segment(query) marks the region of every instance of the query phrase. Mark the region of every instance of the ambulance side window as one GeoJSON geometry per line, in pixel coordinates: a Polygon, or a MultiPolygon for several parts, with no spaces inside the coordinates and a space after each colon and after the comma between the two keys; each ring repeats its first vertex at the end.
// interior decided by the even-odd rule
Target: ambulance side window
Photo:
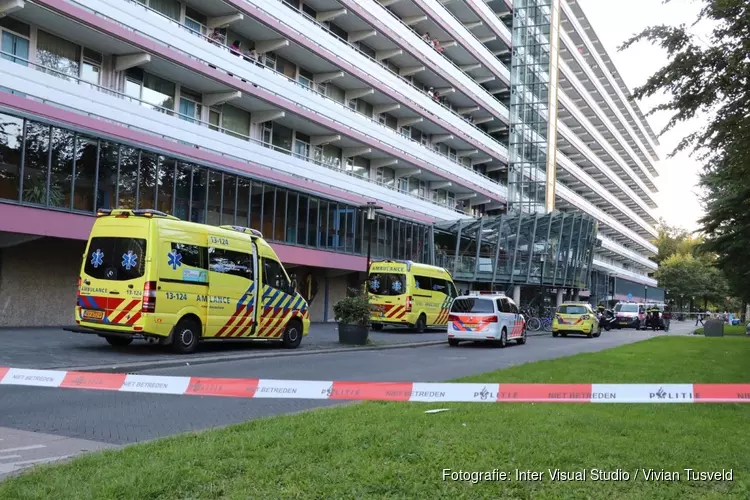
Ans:
{"type": "Polygon", "coordinates": [[[171,242],[171,250],[180,256],[179,264],[180,263],[187,266],[203,269],[208,269],[208,250],[206,247],[202,247],[195,245],[171,242]]]}
{"type": "Polygon", "coordinates": [[[422,290],[431,290],[433,285],[433,279],[429,277],[414,275],[415,285],[416,288],[422,290]]]}
{"type": "Polygon", "coordinates": [[[263,284],[282,291],[286,293],[290,293],[290,283],[283,270],[281,264],[274,260],[264,258],[263,261],[263,284]]]}
{"type": "Polygon", "coordinates": [[[432,278],[432,291],[439,292],[447,295],[448,294],[448,290],[446,288],[446,281],[442,279],[436,278],[432,278]]]}
{"type": "Polygon", "coordinates": [[[252,256],[246,253],[217,248],[209,248],[210,264],[210,270],[213,271],[240,277],[250,280],[254,280],[253,271],[253,265],[252,256]]]}

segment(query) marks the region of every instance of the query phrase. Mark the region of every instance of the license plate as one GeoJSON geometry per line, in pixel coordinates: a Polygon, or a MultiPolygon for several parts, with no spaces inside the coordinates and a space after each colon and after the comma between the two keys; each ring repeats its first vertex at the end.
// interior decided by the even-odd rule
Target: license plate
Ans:
{"type": "Polygon", "coordinates": [[[84,319],[88,319],[101,320],[104,318],[104,311],[98,310],[84,310],[82,315],[84,319]]]}
{"type": "Polygon", "coordinates": [[[478,324],[476,323],[466,323],[463,325],[469,328],[474,328],[478,326],[478,324]]]}
{"type": "Polygon", "coordinates": [[[625,322],[620,322],[620,325],[626,325],[629,323],[625,322]]]}

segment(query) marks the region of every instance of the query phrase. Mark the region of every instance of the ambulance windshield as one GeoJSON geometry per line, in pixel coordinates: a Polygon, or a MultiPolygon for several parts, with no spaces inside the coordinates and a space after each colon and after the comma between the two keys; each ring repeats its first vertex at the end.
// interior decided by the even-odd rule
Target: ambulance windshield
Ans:
{"type": "Polygon", "coordinates": [[[403,274],[379,273],[371,273],[369,276],[369,281],[368,290],[370,294],[385,296],[398,296],[406,293],[406,276],[403,274]]]}
{"type": "Polygon", "coordinates": [[[145,266],[146,240],[139,238],[109,237],[96,237],[91,239],[88,249],[88,253],[84,256],[85,262],[84,272],[92,278],[101,280],[118,281],[125,281],[142,277],[144,273],[145,266]]]}

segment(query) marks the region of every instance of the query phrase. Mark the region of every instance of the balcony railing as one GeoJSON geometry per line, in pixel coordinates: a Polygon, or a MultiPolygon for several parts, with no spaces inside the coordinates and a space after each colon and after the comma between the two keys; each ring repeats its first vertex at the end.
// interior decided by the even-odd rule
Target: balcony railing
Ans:
{"type": "MultiPolygon", "coordinates": [[[[407,84],[419,91],[424,92],[423,90],[403,76],[399,74],[389,67],[384,65],[363,51],[335,33],[327,26],[304,12],[292,9],[304,18],[313,23],[357,52],[390,72],[407,84]]],[[[476,124],[466,122],[491,141],[495,143],[499,143],[499,141],[483,130],[476,124]]],[[[460,119],[465,121],[464,117],[456,112],[453,108],[440,101],[433,101],[460,119]]],[[[457,70],[471,78],[468,74],[462,70],[452,61],[443,55],[444,58],[457,70]]],[[[509,109],[498,99],[488,93],[507,114],[509,109]]],[[[396,20],[416,34],[414,30],[408,26],[396,16],[392,12],[388,11],[396,20]]],[[[284,0],[276,0],[279,2],[288,5],[284,0]]],[[[281,19],[278,21],[288,26],[290,26],[281,19]]],[[[432,114],[430,111],[425,109],[425,112],[432,114]]]]}
{"type": "MultiPolygon", "coordinates": [[[[410,196],[453,211],[464,216],[471,216],[468,213],[446,203],[441,203],[431,198],[406,192],[384,182],[361,176],[337,167],[331,163],[300,155],[292,151],[228,129],[216,126],[193,117],[181,114],[173,109],[167,108],[82,79],[76,76],[45,66],[38,64],[4,51],[0,51],[0,59],[9,59],[15,63],[34,68],[38,71],[87,87],[107,95],[135,103],[139,105],[185,121],[191,123],[224,133],[230,137],[235,137],[299,159],[378,185],[399,193],[410,196]]],[[[47,104],[66,109],[122,126],[176,143],[185,144],[182,140],[150,130],[114,120],[112,118],[70,107],[62,103],[35,96],[22,94],[26,97],[47,104]]],[[[361,193],[323,182],[319,180],[290,173],[286,171],[258,163],[260,167],[274,172],[281,173],[316,183],[320,185],[344,191],[362,197],[361,193]]],[[[213,149],[193,144],[188,144],[193,147],[228,158],[245,163],[250,163],[244,158],[213,149]]],[[[399,207],[416,213],[420,213],[412,208],[405,206],[399,207]]],[[[14,91],[20,95],[21,91],[14,91]]]]}
{"type": "MultiPolygon", "coordinates": [[[[400,134],[395,130],[380,122],[375,118],[350,107],[345,103],[338,101],[310,86],[304,84],[298,80],[265,65],[258,58],[254,59],[248,54],[236,51],[226,45],[227,39],[215,39],[174,20],[163,14],[134,0],[126,0],[129,2],[154,14],[158,15],[171,23],[210,43],[214,46],[218,47],[233,55],[238,56],[238,62],[253,64],[257,67],[261,68],[287,80],[290,82],[318,95],[335,104],[346,112],[357,114],[386,129],[390,132],[396,133],[401,137],[405,138],[422,147],[427,147],[427,149],[469,170],[482,175],[484,175],[471,169],[450,155],[442,152],[437,149],[428,147],[412,137],[400,134]]],[[[449,109],[444,104],[437,103],[449,109]]],[[[476,129],[478,130],[486,135],[481,129],[476,129]]],[[[454,112],[457,116],[461,116],[454,112]]]]}
{"type": "MultiPolygon", "coordinates": [[[[170,49],[174,50],[185,56],[202,64],[223,72],[234,79],[245,80],[230,71],[217,67],[209,62],[165,41],[154,37],[92,8],[70,0],[73,3],[101,18],[105,19],[170,49]]],[[[192,30],[161,13],[132,0],[127,0],[131,3],[155,14],[175,25],[205,39],[209,43],[216,47],[218,43],[192,30]]],[[[466,170],[496,185],[503,186],[497,180],[465,166],[446,155],[426,147],[410,137],[408,139],[431,152],[447,158],[453,163],[459,165],[466,170]]],[[[297,102],[292,102],[295,106],[334,122],[346,128],[355,131],[352,127],[329,116],[324,116],[317,111],[297,102]]],[[[420,160],[416,156],[390,143],[390,147],[415,160],[420,160]]],[[[308,90],[313,91],[299,82],[269,68],[265,68],[269,71],[281,75],[308,90]]],[[[288,97],[278,93],[268,88],[263,89],[285,101],[289,101],[288,97]]],[[[462,179],[467,183],[476,187],[480,192],[487,187],[466,179],[462,179]]],[[[372,121],[392,133],[405,138],[396,131],[368,117],[372,121]]],[[[350,112],[356,112],[345,105],[325,96],[328,100],[346,108],[350,112]]],[[[225,47],[226,51],[232,52],[229,47],[225,47]]],[[[478,129],[493,140],[488,134],[478,129]]]]}

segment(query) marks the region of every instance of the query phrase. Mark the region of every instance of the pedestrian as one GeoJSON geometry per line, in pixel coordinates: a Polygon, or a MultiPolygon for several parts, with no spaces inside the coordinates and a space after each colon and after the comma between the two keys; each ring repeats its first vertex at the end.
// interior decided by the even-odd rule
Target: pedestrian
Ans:
{"type": "Polygon", "coordinates": [[[662,317],[663,318],[664,328],[665,332],[668,332],[670,327],[670,323],[672,318],[672,314],[671,310],[669,306],[667,306],[664,310],[662,317]]]}
{"type": "Polygon", "coordinates": [[[700,310],[697,312],[695,326],[698,326],[699,322],[702,326],[704,324],[703,321],[703,314],[700,310]]]}
{"type": "Polygon", "coordinates": [[[235,40],[231,46],[230,49],[233,54],[234,55],[239,56],[240,54],[241,47],[241,43],[239,40],[235,40]]]}

